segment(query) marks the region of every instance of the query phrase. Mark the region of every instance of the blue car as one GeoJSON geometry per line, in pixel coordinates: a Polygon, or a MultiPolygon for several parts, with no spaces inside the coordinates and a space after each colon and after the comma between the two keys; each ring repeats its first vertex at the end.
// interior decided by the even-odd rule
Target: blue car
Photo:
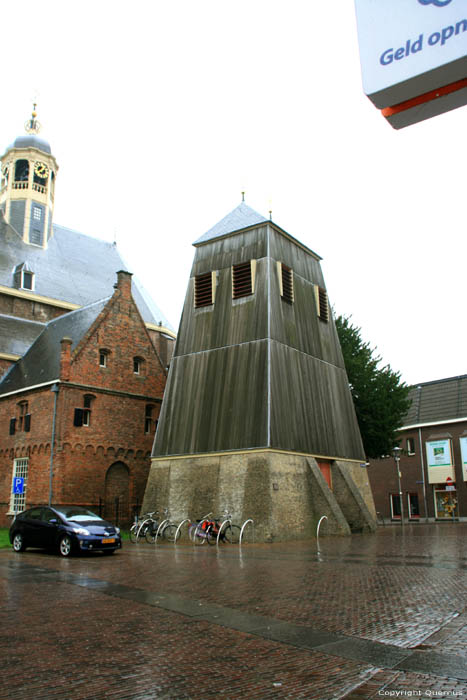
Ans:
{"type": "Polygon", "coordinates": [[[33,547],[58,550],[61,556],[68,557],[73,553],[101,551],[110,555],[122,546],[120,530],[94,513],[82,507],[76,506],[38,506],[17,514],[10,527],[9,536],[14,552],[22,552],[28,547],[33,547]]]}

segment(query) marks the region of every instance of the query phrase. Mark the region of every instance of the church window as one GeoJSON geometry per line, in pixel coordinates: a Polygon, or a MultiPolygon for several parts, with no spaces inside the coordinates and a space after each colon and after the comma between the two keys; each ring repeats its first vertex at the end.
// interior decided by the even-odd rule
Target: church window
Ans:
{"type": "Polygon", "coordinates": [[[293,270],[281,262],[277,262],[278,269],[280,292],[281,298],[291,305],[294,301],[293,270]]]}
{"type": "Polygon", "coordinates": [[[18,431],[26,432],[30,431],[31,420],[31,416],[28,410],[29,406],[27,401],[23,401],[18,404],[18,419],[17,423],[18,427],[18,431]]]}
{"type": "Polygon", "coordinates": [[[194,303],[195,308],[198,308],[213,305],[214,301],[215,277],[214,278],[215,273],[209,272],[204,274],[198,275],[195,278],[194,303]]]}
{"type": "Polygon", "coordinates": [[[28,458],[22,458],[18,459],[15,459],[13,464],[12,487],[11,492],[9,514],[20,512],[25,509],[26,501],[25,503],[27,483],[28,473],[28,458]],[[22,479],[22,493],[15,493],[15,489],[13,487],[16,479],[22,479]]]}
{"type": "Polygon", "coordinates": [[[256,260],[250,260],[250,261],[232,266],[232,295],[233,299],[249,296],[254,293],[255,280],[256,260]]]}
{"type": "Polygon", "coordinates": [[[15,267],[14,274],[14,283],[16,288],[20,289],[33,290],[34,288],[34,274],[28,267],[27,263],[23,263],[15,267]]]}
{"type": "Polygon", "coordinates": [[[109,350],[105,349],[100,349],[99,352],[99,366],[104,368],[108,366],[108,358],[110,354],[109,350]]]}
{"type": "Polygon", "coordinates": [[[315,296],[318,316],[322,321],[327,323],[329,320],[329,309],[328,298],[326,290],[318,286],[315,286],[315,296]]]}
{"type": "Polygon", "coordinates": [[[29,163],[27,160],[21,159],[16,161],[15,168],[15,182],[27,182],[29,178],[29,163]]]}
{"type": "Polygon", "coordinates": [[[83,407],[75,408],[74,419],[74,427],[89,427],[91,422],[91,407],[92,403],[95,398],[93,395],[85,394],[83,400],[83,407]]]}
{"type": "Polygon", "coordinates": [[[143,375],[144,359],[140,357],[139,357],[134,357],[133,360],[133,370],[134,374],[143,375]]]}
{"type": "Polygon", "coordinates": [[[155,405],[148,404],[145,408],[145,419],[144,428],[145,434],[149,434],[153,432],[153,431],[157,425],[157,420],[154,419],[155,409],[155,405]]]}

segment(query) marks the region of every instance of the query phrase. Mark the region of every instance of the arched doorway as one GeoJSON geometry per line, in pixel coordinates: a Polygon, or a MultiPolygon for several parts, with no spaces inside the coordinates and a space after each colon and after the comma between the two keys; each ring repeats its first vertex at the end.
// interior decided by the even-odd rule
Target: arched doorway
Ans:
{"type": "Polygon", "coordinates": [[[122,462],[116,462],[111,465],[107,471],[105,479],[105,487],[104,510],[103,517],[118,525],[127,525],[129,521],[129,483],[130,479],[128,467],[122,462]]]}

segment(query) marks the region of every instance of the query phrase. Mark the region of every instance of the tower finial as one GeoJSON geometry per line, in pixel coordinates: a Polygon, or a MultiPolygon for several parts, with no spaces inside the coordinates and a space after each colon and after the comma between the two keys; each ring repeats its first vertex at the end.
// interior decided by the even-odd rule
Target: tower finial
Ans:
{"type": "Polygon", "coordinates": [[[243,191],[241,192],[242,196],[242,202],[246,201],[245,200],[245,191],[243,191]]]}
{"type": "Polygon", "coordinates": [[[25,129],[27,133],[35,133],[35,134],[39,133],[41,127],[40,123],[36,120],[37,114],[36,108],[38,103],[33,103],[33,109],[31,114],[31,118],[25,124],[25,129]]]}

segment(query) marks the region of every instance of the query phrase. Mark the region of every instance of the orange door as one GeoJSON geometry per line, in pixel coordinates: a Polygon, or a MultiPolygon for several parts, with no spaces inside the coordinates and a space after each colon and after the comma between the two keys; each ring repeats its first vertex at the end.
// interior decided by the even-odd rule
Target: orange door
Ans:
{"type": "Polygon", "coordinates": [[[332,490],[331,467],[331,463],[328,461],[321,461],[317,460],[318,465],[322,474],[326,481],[330,489],[332,490]]]}

